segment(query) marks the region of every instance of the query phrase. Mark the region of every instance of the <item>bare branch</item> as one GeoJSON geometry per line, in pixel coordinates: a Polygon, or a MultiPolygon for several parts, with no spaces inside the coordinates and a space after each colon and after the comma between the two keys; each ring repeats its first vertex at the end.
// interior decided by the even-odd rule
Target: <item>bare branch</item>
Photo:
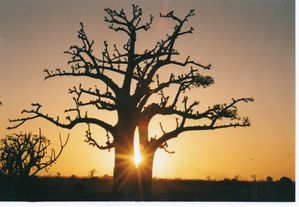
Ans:
{"type": "Polygon", "coordinates": [[[47,150],[50,145],[50,141],[41,135],[41,129],[39,135],[25,134],[17,134],[9,135],[2,139],[0,145],[0,173],[7,175],[14,176],[33,176],[43,169],[47,170],[48,167],[55,163],[60,156],[68,141],[69,135],[63,144],[60,134],[59,136],[60,140],[60,150],[56,156],[54,148],[51,151],[51,155],[47,157],[47,150]]]}
{"type": "Polygon", "coordinates": [[[92,88],[86,89],[82,88],[82,84],[80,84],[78,88],[74,87],[68,90],[70,94],[76,94],[73,98],[75,102],[77,108],[65,110],[67,111],[65,112],[73,111],[77,111],[79,117],[81,116],[80,113],[79,107],[84,106],[94,105],[98,109],[112,111],[117,109],[116,102],[117,100],[115,96],[110,92],[108,86],[105,93],[101,93],[99,89],[95,86],[95,87],[94,91],[92,88]],[[89,95],[90,95],[96,98],[95,100],[90,100],[86,102],[81,101],[81,99],[84,94],[89,95]]]}
{"type": "Polygon", "coordinates": [[[79,71],[65,72],[67,71],[59,72],[50,71],[46,69],[43,71],[45,71],[47,75],[46,74],[45,80],[48,79],[55,77],[88,77],[101,80],[102,81],[106,84],[117,94],[119,91],[119,87],[114,83],[112,79],[102,74],[86,73],[84,73],[79,71]]]}
{"type": "MultiPolygon", "coordinates": [[[[47,172],[47,168],[56,162],[57,160],[61,155],[63,150],[67,144],[70,136],[70,134],[69,133],[66,140],[63,144],[61,136],[59,133],[60,147],[60,149],[57,155],[54,149],[51,150],[51,154],[48,161],[42,162],[44,163],[39,163],[39,166],[36,166],[37,169],[36,170],[32,172],[31,176],[33,176],[43,169],[45,169],[47,172]]],[[[39,134],[40,138],[42,137],[41,133],[41,129],[39,134]]],[[[46,150],[46,148],[43,149],[46,150]]]]}
{"type": "Polygon", "coordinates": [[[171,139],[176,137],[180,134],[187,131],[208,130],[212,130],[225,128],[238,127],[249,127],[250,125],[250,123],[248,117],[244,117],[246,118],[243,118],[242,122],[230,123],[231,124],[216,125],[210,126],[212,125],[203,125],[189,126],[176,128],[176,129],[170,132],[166,133],[159,138],[157,140],[155,144],[155,148],[157,148],[165,142],[171,139]]]}
{"type": "MultiPolygon", "coordinates": [[[[175,43],[179,36],[194,32],[192,26],[189,30],[181,31],[184,24],[190,17],[194,15],[194,10],[191,10],[184,18],[180,18],[174,15],[173,11],[165,15],[159,15],[164,18],[169,18],[174,20],[179,23],[174,27],[174,30],[172,34],[167,36],[167,39],[157,43],[153,50],[147,50],[142,54],[137,56],[137,64],[140,61],[145,61],[146,63],[145,69],[143,73],[142,77],[145,77],[146,72],[147,75],[144,81],[138,83],[138,87],[136,89],[136,97],[140,100],[143,96],[150,83],[151,83],[154,76],[159,69],[167,65],[174,65],[184,67],[189,65],[205,69],[210,69],[212,65],[204,65],[189,59],[191,57],[187,57],[185,61],[181,62],[176,60],[172,60],[172,56],[180,53],[174,49],[175,43]],[[148,73],[148,68],[151,68],[148,73]]],[[[147,101],[144,99],[143,103],[147,101]]],[[[149,96],[149,94],[145,95],[149,96]]]]}
{"type": "Polygon", "coordinates": [[[130,36],[133,32],[134,33],[139,30],[143,30],[147,31],[150,27],[153,21],[153,17],[151,14],[149,22],[140,25],[140,24],[142,17],[142,9],[137,5],[132,4],[132,7],[133,11],[133,15],[131,19],[128,19],[123,9],[119,10],[119,11],[106,8],[105,10],[107,14],[107,16],[105,16],[105,21],[109,23],[109,28],[115,31],[120,31],[124,32],[130,36]]]}
{"type": "Polygon", "coordinates": [[[107,132],[107,136],[106,134],[107,141],[105,146],[101,145],[98,144],[96,140],[92,137],[92,134],[90,128],[90,124],[88,124],[88,128],[86,132],[86,138],[85,143],[86,141],[89,145],[94,146],[95,146],[99,149],[104,150],[108,149],[106,150],[110,151],[110,149],[114,147],[114,143],[112,142],[110,142],[110,138],[108,130],[107,132]]]}
{"type": "Polygon", "coordinates": [[[103,70],[108,70],[114,72],[124,75],[124,74],[120,69],[114,68],[112,64],[106,65],[107,61],[103,60],[104,61],[99,61],[93,54],[93,48],[94,40],[90,41],[87,36],[84,29],[83,23],[80,23],[81,27],[78,33],[78,39],[81,40],[82,46],[75,45],[71,46],[69,51],[63,52],[71,56],[71,58],[68,62],[69,65],[71,65],[71,71],[69,72],[59,69],[54,70],[56,71],[50,71],[46,69],[44,71],[46,74],[45,79],[62,76],[71,76],[88,77],[101,80],[105,84],[109,86],[115,93],[119,93],[119,88],[115,82],[107,76],[103,74],[103,70]],[[98,64],[102,63],[102,65],[98,64]]]}
{"type": "Polygon", "coordinates": [[[157,87],[153,89],[148,89],[144,95],[143,99],[139,103],[138,107],[140,111],[142,110],[147,101],[153,94],[158,93],[161,97],[160,105],[164,108],[174,109],[178,107],[177,106],[178,100],[180,95],[185,92],[186,89],[190,90],[193,88],[202,87],[204,88],[209,86],[213,84],[214,82],[213,78],[209,76],[203,76],[198,73],[197,74],[197,70],[191,69],[189,73],[185,74],[182,74],[177,77],[175,77],[172,73],[170,76],[169,80],[163,83],[160,83],[157,79],[157,87]],[[163,90],[164,89],[169,87],[172,85],[179,85],[178,91],[177,92],[172,102],[168,107],[167,104],[169,97],[164,95],[163,90]]]}
{"type": "Polygon", "coordinates": [[[161,145],[168,140],[177,136],[181,133],[186,131],[199,130],[211,130],[223,128],[236,127],[246,127],[250,126],[250,123],[248,117],[238,117],[237,111],[236,104],[240,102],[252,102],[254,98],[247,98],[233,99],[231,104],[218,104],[211,108],[201,113],[197,111],[195,112],[193,108],[200,103],[198,102],[194,102],[188,106],[187,102],[188,98],[186,96],[183,100],[184,110],[180,111],[171,107],[162,107],[161,105],[154,103],[150,105],[142,112],[141,117],[146,117],[150,119],[158,114],[165,115],[178,115],[182,117],[181,124],[176,118],[176,129],[170,132],[165,132],[160,123],[160,125],[163,135],[158,140],[156,146],[157,147],[161,145]],[[210,124],[206,125],[184,126],[187,119],[199,120],[204,119],[210,121],[210,124]],[[221,120],[225,118],[231,120],[237,120],[237,122],[232,122],[234,123],[216,125],[216,122],[221,120]]]}
{"type": "Polygon", "coordinates": [[[168,150],[168,146],[167,142],[163,142],[165,143],[161,143],[163,144],[158,147],[164,149],[164,151],[170,154],[172,154],[176,152],[174,151],[170,151],[168,150]]]}
{"type": "MultiPolygon", "coordinates": [[[[10,120],[12,119],[8,120],[12,123],[16,123],[16,125],[7,128],[10,129],[14,129],[24,124],[26,121],[31,120],[37,118],[42,118],[60,127],[70,129],[77,125],[77,124],[84,123],[95,124],[103,128],[113,134],[114,132],[114,127],[109,124],[103,121],[98,119],[85,117],[83,118],[79,116],[78,115],[75,119],[71,119],[68,115],[66,118],[71,123],[67,123],[69,124],[59,122],[59,118],[55,119],[47,115],[40,112],[41,105],[37,103],[31,105],[36,108],[29,110],[24,110],[23,109],[22,114],[27,114],[30,116],[21,118],[10,120]]],[[[68,110],[66,111],[70,111],[72,110],[68,110]]]]}

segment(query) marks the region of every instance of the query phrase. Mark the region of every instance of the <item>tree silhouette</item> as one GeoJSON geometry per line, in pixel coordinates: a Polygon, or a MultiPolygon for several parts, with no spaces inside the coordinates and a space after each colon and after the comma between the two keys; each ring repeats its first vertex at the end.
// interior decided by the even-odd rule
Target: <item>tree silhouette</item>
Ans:
{"type": "Polygon", "coordinates": [[[269,176],[266,177],[266,182],[271,182],[269,183],[273,182],[273,177],[269,176]]]}
{"type": "Polygon", "coordinates": [[[97,171],[94,169],[90,170],[88,173],[90,178],[94,178],[94,176],[97,171]]]}
{"type": "Polygon", "coordinates": [[[63,144],[60,136],[60,151],[56,154],[54,149],[51,150],[51,154],[47,156],[47,151],[50,145],[50,140],[46,139],[46,137],[42,136],[40,131],[39,135],[27,134],[18,134],[8,135],[3,139],[1,140],[0,147],[0,174],[11,176],[33,176],[43,169],[47,170],[48,167],[55,163],[62,153],[62,152],[68,141],[69,136],[63,144]]]}
{"type": "Polygon", "coordinates": [[[252,177],[254,182],[258,181],[256,180],[257,176],[258,175],[253,174],[253,175],[250,176],[252,177]]]}
{"type": "Polygon", "coordinates": [[[246,98],[232,99],[232,103],[224,104],[217,104],[201,112],[195,110],[200,101],[189,102],[189,96],[182,96],[186,91],[201,87],[206,88],[214,83],[213,77],[201,75],[199,70],[209,70],[212,66],[202,64],[188,57],[183,61],[178,60],[179,52],[175,47],[177,40],[186,35],[194,33],[193,26],[188,29],[183,28],[188,20],[195,15],[194,10],[190,10],[184,17],[180,18],[172,11],[166,14],[160,14],[160,18],[168,19],[175,23],[172,33],[168,34],[165,38],[159,41],[150,49],[146,49],[141,52],[136,50],[137,35],[141,31],[149,31],[153,21],[152,15],[147,22],[142,23],[143,10],[138,6],[133,4],[131,18],[122,10],[105,9],[106,14],[105,19],[111,30],[124,33],[128,37],[128,41],[120,48],[114,44],[111,53],[108,43],[104,41],[104,50],[98,58],[94,53],[94,41],[89,39],[82,23],[77,35],[82,45],[73,45],[65,53],[70,55],[69,65],[70,69],[57,69],[53,71],[45,70],[45,79],[57,77],[84,77],[97,80],[99,84],[93,88],[84,88],[81,84],[68,90],[74,97],[75,107],[64,111],[68,114],[65,121],[51,117],[41,111],[41,105],[37,103],[32,104],[33,108],[29,110],[22,110],[26,117],[11,120],[15,125],[9,128],[15,128],[30,120],[40,117],[60,127],[70,129],[81,123],[87,124],[86,142],[102,150],[109,150],[114,148],[115,156],[113,178],[113,192],[121,199],[151,199],[152,166],[155,152],[159,147],[169,153],[167,141],[186,131],[201,130],[212,130],[233,127],[248,127],[250,123],[248,117],[239,117],[236,105],[241,102],[251,102],[254,98],[246,98]],[[162,137],[148,137],[148,123],[157,115],[175,115],[176,127],[173,131],[165,131],[161,122],[162,137]],[[100,111],[116,112],[118,119],[116,124],[112,125],[101,119],[91,117],[83,107],[93,106],[100,111]],[[136,169],[132,158],[134,151],[133,146],[134,132],[137,126],[139,132],[142,161],[136,169]],[[107,140],[106,145],[100,145],[98,139],[93,136],[90,129],[90,125],[98,126],[107,131],[107,140]],[[171,73],[165,82],[160,79],[161,73],[166,66],[178,67],[186,71],[178,75],[171,73]],[[176,91],[173,97],[168,96],[164,91],[168,88],[172,88],[176,91]],[[204,124],[187,125],[188,120],[199,121],[204,120],[204,124]],[[113,77],[120,77],[122,82],[119,86],[113,77]],[[151,98],[160,96],[159,101],[153,102],[151,98]],[[231,120],[231,124],[224,120],[231,120]],[[222,124],[218,122],[222,120],[222,124]]]}

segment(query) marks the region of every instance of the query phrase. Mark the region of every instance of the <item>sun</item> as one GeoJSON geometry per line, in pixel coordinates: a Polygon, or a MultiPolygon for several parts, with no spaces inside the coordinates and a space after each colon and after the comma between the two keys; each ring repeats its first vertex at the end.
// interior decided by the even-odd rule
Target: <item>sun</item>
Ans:
{"type": "Polygon", "coordinates": [[[140,151],[140,145],[139,136],[138,127],[136,127],[134,135],[134,160],[136,168],[137,168],[142,159],[142,157],[140,151]]]}

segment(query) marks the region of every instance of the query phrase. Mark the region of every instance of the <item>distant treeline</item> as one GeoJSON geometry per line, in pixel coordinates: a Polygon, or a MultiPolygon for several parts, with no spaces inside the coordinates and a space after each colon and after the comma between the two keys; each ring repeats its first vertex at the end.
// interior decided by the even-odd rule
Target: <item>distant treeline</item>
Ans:
{"type": "MultiPolygon", "coordinates": [[[[288,178],[284,177],[277,181],[240,181],[233,179],[225,179],[221,181],[170,179],[153,179],[153,187],[154,191],[152,200],[155,201],[295,201],[295,182],[288,178]]],[[[102,178],[94,177],[79,178],[74,175],[70,177],[62,177],[58,176],[54,177],[16,177],[0,176],[0,201],[115,201],[114,195],[111,193],[112,185],[112,177],[107,175],[103,176],[102,178]]]]}

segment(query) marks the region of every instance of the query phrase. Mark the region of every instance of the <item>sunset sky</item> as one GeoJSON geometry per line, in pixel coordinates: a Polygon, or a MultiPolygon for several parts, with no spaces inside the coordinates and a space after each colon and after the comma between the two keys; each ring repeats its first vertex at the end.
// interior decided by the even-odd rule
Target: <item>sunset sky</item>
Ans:
{"type": "MultiPolygon", "coordinates": [[[[195,28],[194,34],[178,40],[177,45],[183,59],[190,56],[204,64],[212,64],[212,71],[203,71],[203,74],[212,76],[215,80],[215,84],[205,89],[200,88],[193,91],[192,98],[200,101],[199,110],[205,110],[207,106],[219,103],[230,102],[231,98],[254,97],[255,103],[239,104],[240,114],[250,117],[252,126],[248,128],[236,128],[211,131],[200,131],[184,133],[169,142],[169,149],[174,150],[175,154],[168,154],[161,150],[156,153],[154,164],[154,177],[205,179],[208,175],[213,179],[232,178],[237,175],[249,180],[254,173],[258,179],[264,179],[268,176],[278,179],[284,175],[295,180],[295,2],[290,0],[161,0],[139,1],[103,0],[42,0],[0,0],[0,99],[3,104],[0,108],[0,138],[10,133],[23,131],[37,133],[40,127],[47,138],[51,139],[54,147],[59,147],[58,133],[66,137],[69,132],[71,138],[61,158],[50,169],[48,174],[54,175],[58,172],[65,176],[75,175],[86,176],[91,169],[97,169],[96,176],[113,173],[113,151],[100,151],[84,142],[86,126],[81,124],[69,131],[57,127],[41,119],[33,120],[14,130],[6,130],[10,124],[7,119],[20,117],[22,109],[30,109],[30,103],[37,102],[43,105],[43,111],[54,117],[61,115],[64,110],[73,106],[72,97],[67,90],[81,82],[88,86],[98,84],[87,79],[56,78],[44,81],[43,69],[67,68],[68,56],[62,53],[70,46],[79,42],[76,36],[80,21],[84,23],[88,36],[96,42],[97,53],[101,54],[104,40],[121,45],[126,41],[125,34],[112,32],[104,21],[104,8],[121,9],[131,13],[131,4],[135,3],[142,7],[145,19],[151,14],[155,17],[152,27],[148,32],[142,32],[138,38],[137,49],[150,48],[173,29],[173,22],[159,19],[159,12],[165,13],[172,10],[180,16],[184,15],[191,9],[195,9],[196,16],[192,17],[187,25],[195,28]]],[[[162,134],[158,122],[163,121],[166,131],[175,125],[175,119],[156,117],[150,125],[150,136],[162,134]]],[[[115,123],[117,118],[113,115],[99,114],[110,123],[115,123]]],[[[93,127],[94,133],[102,137],[102,143],[105,143],[105,132],[93,127]]],[[[95,109],[92,113],[98,113],[95,109]]]]}

